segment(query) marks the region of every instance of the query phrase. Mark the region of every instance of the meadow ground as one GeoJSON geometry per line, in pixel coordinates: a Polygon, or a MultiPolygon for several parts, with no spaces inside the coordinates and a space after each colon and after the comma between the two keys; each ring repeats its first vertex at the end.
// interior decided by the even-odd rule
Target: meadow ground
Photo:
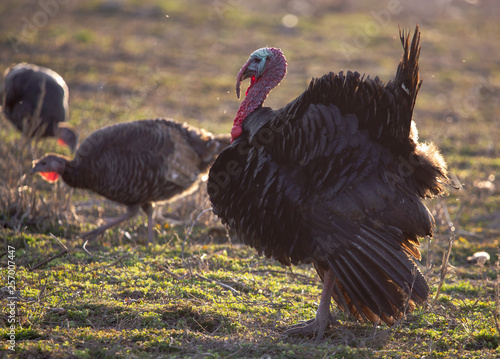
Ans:
{"type": "MultiPolygon", "coordinates": [[[[493,358],[500,357],[499,338],[498,258],[500,234],[499,144],[500,90],[500,5],[494,0],[440,1],[327,1],[157,0],[146,2],[131,0],[40,0],[34,1],[4,0],[0,1],[0,71],[17,62],[25,61],[53,68],[64,77],[70,88],[70,123],[78,128],[81,140],[100,127],[117,122],[166,116],[220,133],[229,131],[239,103],[234,94],[235,75],[253,50],[267,45],[283,48],[289,63],[288,77],[271,94],[266,104],[276,108],[294,99],[306,86],[311,77],[351,69],[387,80],[392,79],[401,54],[397,25],[412,29],[419,22],[422,33],[421,74],[423,81],[414,116],[422,139],[436,143],[449,163],[450,173],[464,185],[461,190],[450,189],[450,196],[427,202],[438,225],[433,240],[422,239],[422,267],[433,290],[428,304],[392,328],[358,323],[339,314],[339,324],[329,330],[325,340],[317,343],[307,338],[284,338],[281,334],[288,326],[314,316],[322,285],[310,266],[287,268],[260,256],[227,233],[210,211],[200,214],[210,206],[203,189],[176,202],[158,206],[154,245],[147,247],[143,216],[110,230],[83,250],[78,234],[96,227],[104,218],[123,212],[123,208],[90,193],[49,184],[27,174],[33,158],[17,132],[4,120],[0,118],[0,221],[1,255],[0,326],[2,349],[0,357],[11,355],[23,358],[147,358],[151,357],[254,358],[493,358]],[[467,257],[478,251],[487,251],[492,259],[483,264],[468,264],[467,257]],[[8,275],[14,274],[16,289],[14,298],[6,290],[8,275]],[[9,342],[12,323],[16,343],[9,342]]],[[[66,152],[49,139],[33,145],[37,157],[48,151],[66,152]]]]}

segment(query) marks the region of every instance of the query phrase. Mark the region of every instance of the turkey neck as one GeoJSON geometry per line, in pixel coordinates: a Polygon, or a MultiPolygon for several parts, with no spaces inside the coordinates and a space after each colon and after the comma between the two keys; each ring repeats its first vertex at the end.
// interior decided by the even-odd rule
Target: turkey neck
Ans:
{"type": "Polygon", "coordinates": [[[264,73],[254,84],[248,91],[238,110],[237,114],[233,122],[232,137],[233,140],[241,134],[241,127],[243,122],[252,112],[261,107],[271,90],[279,84],[286,74],[286,63],[284,58],[269,64],[269,68],[264,73]]]}
{"type": "Polygon", "coordinates": [[[75,160],[66,160],[66,166],[64,171],[61,175],[63,181],[71,187],[76,188],[86,188],[84,182],[85,180],[81,174],[78,166],[75,160]]]}
{"type": "Polygon", "coordinates": [[[264,81],[266,79],[262,78],[260,81],[256,82],[250,90],[241,104],[234,120],[233,127],[241,127],[243,122],[254,110],[258,108],[263,104],[269,93],[272,88],[273,87],[269,88],[264,81]]]}

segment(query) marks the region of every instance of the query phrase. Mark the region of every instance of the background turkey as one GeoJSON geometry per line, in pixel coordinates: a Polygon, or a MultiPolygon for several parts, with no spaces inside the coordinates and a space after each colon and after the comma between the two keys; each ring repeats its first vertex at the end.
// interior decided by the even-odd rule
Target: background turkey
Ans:
{"type": "Polygon", "coordinates": [[[233,144],[220,154],[210,171],[208,189],[214,212],[248,244],[266,256],[275,258],[283,264],[313,263],[324,284],[321,300],[315,319],[302,326],[290,329],[287,333],[312,333],[322,338],[325,328],[333,321],[329,308],[331,296],[341,309],[359,320],[392,325],[417,304],[423,304],[429,295],[429,286],[410,256],[420,259],[418,237],[432,235],[433,218],[420,199],[442,194],[448,181],[445,162],[433,145],[420,143],[411,117],[420,85],[418,66],[420,32],[417,26],[410,46],[408,35],[399,32],[404,52],[393,81],[384,84],[377,78],[365,77],[356,72],[329,74],[311,81],[309,88],[295,100],[277,111],[261,106],[271,89],[280,83],[286,72],[286,60],[280,49],[264,48],[254,52],[238,74],[236,88],[238,96],[241,80],[251,78],[250,86],[235,118],[232,132],[233,144]]]}
{"type": "Polygon", "coordinates": [[[22,63],[12,66],[5,71],[3,84],[1,89],[2,107],[5,117],[25,136],[29,139],[44,137],[57,137],[60,143],[68,146],[73,152],[77,142],[77,135],[74,129],[65,122],[68,118],[68,88],[63,78],[51,69],[26,63],[22,63]]]}
{"type": "Polygon", "coordinates": [[[109,228],[136,215],[141,207],[148,214],[148,241],[152,241],[153,233],[152,206],[153,202],[171,199],[176,195],[185,194],[196,188],[198,176],[207,170],[208,166],[229,141],[228,136],[215,136],[203,130],[184,125],[165,119],[155,119],[122,123],[103,128],[90,135],[79,147],[73,160],[58,154],[48,154],[34,162],[32,173],[38,172],[47,181],[56,181],[60,175],[64,182],[72,187],[91,190],[109,199],[127,206],[127,212],[111,220],[93,231],[86,233],[83,237],[92,238],[102,233],[109,228]]]}

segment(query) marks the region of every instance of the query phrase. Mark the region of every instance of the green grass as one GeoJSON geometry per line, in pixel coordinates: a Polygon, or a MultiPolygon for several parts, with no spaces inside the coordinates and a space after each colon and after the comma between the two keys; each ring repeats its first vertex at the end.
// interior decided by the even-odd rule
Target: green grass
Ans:
{"type": "MultiPolygon", "coordinates": [[[[92,246],[92,257],[83,253],[80,247],[62,239],[71,252],[34,271],[29,269],[43,259],[58,253],[62,248],[50,235],[20,236],[4,231],[10,245],[15,247],[18,260],[16,279],[22,300],[16,303],[20,327],[16,334],[17,348],[23,355],[51,352],[55,355],[66,355],[111,357],[173,355],[190,356],[202,353],[223,357],[237,353],[250,357],[268,355],[299,358],[310,353],[315,357],[334,355],[356,358],[360,356],[377,357],[377,353],[386,352],[390,355],[407,355],[416,351],[444,357],[457,353],[468,355],[479,349],[483,355],[498,355],[498,339],[492,314],[495,310],[491,280],[468,282],[454,274],[443,287],[439,301],[408,316],[406,320],[395,328],[379,327],[357,323],[347,316],[340,315],[339,325],[330,330],[325,341],[314,345],[308,339],[284,338],[279,334],[288,326],[313,316],[321,287],[313,270],[307,266],[296,267],[291,271],[269,260],[256,256],[253,250],[239,244],[204,245],[191,242],[186,246],[185,261],[181,258],[182,241],[176,232],[182,233],[184,228],[173,227],[152,246],[124,244],[118,246],[106,241],[92,246]]],[[[468,272],[477,279],[481,278],[481,269],[468,265],[468,272]]]]}
{"type": "MultiPolygon", "coordinates": [[[[242,352],[252,356],[283,352],[301,357],[311,352],[310,342],[302,340],[280,338],[280,332],[293,323],[313,317],[321,286],[309,267],[294,268],[293,273],[271,261],[258,258],[252,250],[238,244],[208,245],[189,244],[185,254],[186,262],[181,259],[181,241],[174,235],[165,235],[155,246],[129,245],[112,246],[105,240],[91,258],[77,246],[66,256],[55,260],[38,270],[30,271],[30,267],[59,252],[61,248],[50,236],[11,236],[5,231],[8,242],[16,248],[16,256],[20,259],[16,277],[23,299],[16,304],[22,329],[17,332],[19,349],[26,353],[52,352],[63,356],[83,350],[91,356],[99,352],[106,357],[135,355],[142,356],[175,353],[189,356],[201,352],[231,354],[242,350],[240,343],[246,343],[242,352]]],[[[495,309],[491,280],[481,281],[481,271],[468,265],[466,278],[454,275],[443,287],[443,294],[438,303],[412,315],[398,327],[391,330],[385,327],[377,329],[353,322],[350,318],[341,317],[340,325],[328,333],[329,338],[312,350],[317,356],[338,353],[357,355],[364,353],[375,355],[381,348],[400,354],[425,351],[433,340],[439,339],[433,347],[446,357],[450,353],[468,354],[472,350],[481,350],[482,355],[497,353],[498,341],[492,315],[495,309]],[[409,348],[408,344],[418,339],[420,345],[409,348]],[[391,336],[381,344],[379,336],[391,336]],[[467,281],[471,276],[476,279],[473,285],[467,281]]]]}
{"type": "MultiPolygon", "coordinates": [[[[401,54],[397,25],[412,29],[417,21],[422,31],[421,75],[423,83],[414,113],[421,139],[438,144],[452,172],[464,186],[459,190],[450,189],[450,196],[426,202],[437,220],[434,240],[422,240],[422,266],[432,290],[428,303],[391,328],[360,323],[338,313],[339,324],[328,330],[324,341],[281,336],[286,327],[314,317],[321,290],[320,282],[311,266],[286,267],[257,255],[253,249],[244,246],[233,236],[228,237],[213,214],[204,214],[183,243],[194,218],[210,204],[203,190],[173,203],[159,206],[157,211],[171,221],[156,220],[154,245],[146,245],[147,230],[142,216],[114,228],[83,250],[79,234],[95,228],[104,218],[123,213],[124,209],[84,190],[69,190],[63,184],[52,185],[28,174],[33,158],[11,126],[0,117],[0,236],[4,247],[14,246],[16,267],[16,355],[22,358],[151,358],[155,357],[240,358],[491,358],[500,357],[498,325],[499,302],[497,285],[500,235],[499,139],[500,47],[497,3],[459,3],[423,8],[408,2],[362,46],[356,49],[356,37],[365,34],[374,12],[386,11],[388,4],[366,0],[351,6],[338,2],[240,1],[158,0],[145,3],[134,0],[112,1],[61,2],[55,14],[29,34],[23,32],[24,19],[32,23],[42,3],[13,0],[0,2],[0,72],[12,63],[27,61],[52,68],[64,77],[70,88],[70,122],[79,129],[81,140],[100,127],[118,122],[167,116],[218,133],[229,131],[239,103],[234,94],[235,74],[254,49],[269,45],[283,48],[289,64],[287,78],[270,95],[266,105],[279,108],[301,94],[311,77],[331,71],[353,70],[391,80],[401,54]],[[436,301],[442,261],[450,236],[455,237],[448,270],[436,301]],[[467,263],[467,257],[478,251],[487,251],[492,259],[481,266],[467,263]],[[285,28],[280,21],[289,12],[300,19],[295,28],[285,28]]],[[[49,152],[69,153],[49,139],[34,145],[36,156],[49,152]]],[[[8,314],[1,315],[0,333],[3,349],[8,349],[8,314]]],[[[7,277],[8,253],[0,252],[2,278],[7,277]]],[[[0,305],[6,309],[10,300],[0,291],[0,305]]]]}

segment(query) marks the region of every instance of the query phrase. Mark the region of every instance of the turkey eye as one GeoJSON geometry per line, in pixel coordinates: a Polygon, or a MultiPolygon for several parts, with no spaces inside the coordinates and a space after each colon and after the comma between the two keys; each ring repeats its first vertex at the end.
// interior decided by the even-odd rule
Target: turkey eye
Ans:
{"type": "Polygon", "coordinates": [[[254,62],[259,63],[261,62],[261,58],[256,58],[255,57],[254,62]]]}

